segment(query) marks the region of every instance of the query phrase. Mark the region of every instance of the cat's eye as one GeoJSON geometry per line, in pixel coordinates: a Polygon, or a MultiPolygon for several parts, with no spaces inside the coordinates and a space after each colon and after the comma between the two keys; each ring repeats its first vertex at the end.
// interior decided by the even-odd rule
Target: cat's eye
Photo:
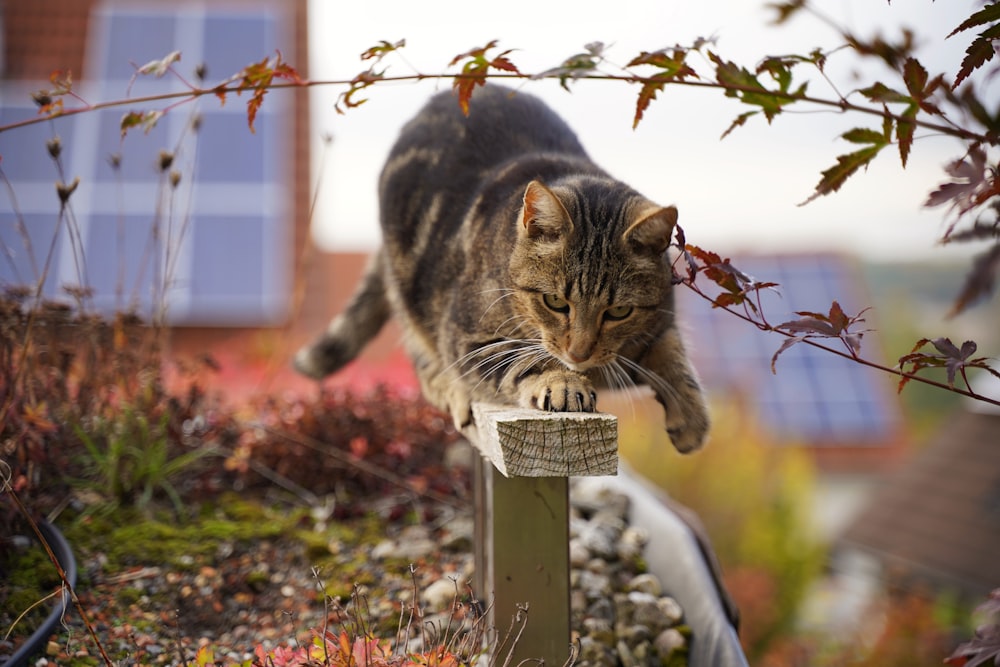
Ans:
{"type": "Polygon", "coordinates": [[[633,311],[633,306],[620,305],[618,306],[613,306],[606,309],[604,315],[607,320],[621,320],[627,318],[633,311]]]}
{"type": "Polygon", "coordinates": [[[555,294],[543,294],[543,302],[545,306],[554,311],[560,313],[569,313],[569,304],[567,300],[555,294]]]}

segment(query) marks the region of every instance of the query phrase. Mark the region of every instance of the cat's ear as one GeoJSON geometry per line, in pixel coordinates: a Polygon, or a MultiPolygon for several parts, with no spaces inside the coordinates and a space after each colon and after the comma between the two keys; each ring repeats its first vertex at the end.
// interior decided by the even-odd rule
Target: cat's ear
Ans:
{"type": "Polygon", "coordinates": [[[674,227],[678,218],[678,211],[674,206],[652,209],[647,209],[642,212],[637,220],[630,225],[623,235],[623,240],[634,247],[658,256],[665,252],[670,244],[674,227]]]}
{"type": "Polygon", "coordinates": [[[559,198],[548,188],[539,181],[532,181],[527,185],[523,198],[523,203],[519,221],[519,234],[525,234],[529,239],[555,241],[571,232],[573,228],[572,222],[568,213],[559,198]]]}

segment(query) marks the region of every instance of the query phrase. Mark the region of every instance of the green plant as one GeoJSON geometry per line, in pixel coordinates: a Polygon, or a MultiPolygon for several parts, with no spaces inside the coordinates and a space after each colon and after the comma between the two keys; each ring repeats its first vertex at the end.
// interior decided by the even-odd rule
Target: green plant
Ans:
{"type": "Polygon", "coordinates": [[[100,495],[110,506],[133,505],[140,510],[147,510],[157,491],[161,491],[170,499],[176,512],[181,515],[185,509],[183,501],[173,482],[200,460],[216,453],[212,447],[199,447],[173,456],[168,430],[168,416],[165,412],[152,424],[150,416],[127,404],[114,419],[95,418],[90,433],[79,426],[75,427],[76,435],[85,447],[86,455],[81,462],[86,472],[86,477],[78,481],[80,485],[100,495]]]}

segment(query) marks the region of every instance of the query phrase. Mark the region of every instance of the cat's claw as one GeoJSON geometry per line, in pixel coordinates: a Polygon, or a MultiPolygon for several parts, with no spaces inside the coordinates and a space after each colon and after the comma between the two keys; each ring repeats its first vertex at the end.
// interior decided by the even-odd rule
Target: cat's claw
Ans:
{"type": "Polygon", "coordinates": [[[596,408],[597,396],[589,380],[580,374],[568,371],[549,371],[527,381],[522,385],[521,402],[523,406],[551,412],[593,412],[596,408]]]}

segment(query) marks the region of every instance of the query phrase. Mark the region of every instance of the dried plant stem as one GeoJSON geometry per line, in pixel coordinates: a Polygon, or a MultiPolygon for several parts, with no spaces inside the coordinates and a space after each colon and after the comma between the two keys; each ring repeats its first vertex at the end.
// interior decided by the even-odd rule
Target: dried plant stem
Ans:
{"type": "Polygon", "coordinates": [[[69,593],[74,605],[94,643],[102,659],[107,667],[114,667],[114,663],[108,655],[102,643],[99,638],[86,610],[79,598],[66,573],[55,554],[28,510],[23,504],[17,494],[5,478],[3,489],[14,502],[19,512],[31,528],[39,542],[43,547],[48,558],[54,566],[63,585],[69,593]]]}

